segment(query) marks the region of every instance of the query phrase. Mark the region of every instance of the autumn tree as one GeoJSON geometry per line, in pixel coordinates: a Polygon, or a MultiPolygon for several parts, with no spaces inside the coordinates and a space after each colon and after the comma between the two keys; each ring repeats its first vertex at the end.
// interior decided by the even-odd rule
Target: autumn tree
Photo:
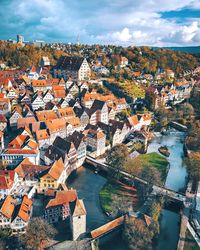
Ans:
{"type": "Polygon", "coordinates": [[[193,89],[191,93],[190,100],[190,102],[196,111],[196,112],[200,113],[200,91],[199,87],[197,87],[193,89]]]}
{"type": "Polygon", "coordinates": [[[179,107],[181,108],[181,109],[183,113],[183,115],[187,120],[187,118],[191,118],[191,117],[194,113],[194,109],[192,105],[189,103],[185,103],[179,107]]]}
{"type": "Polygon", "coordinates": [[[124,240],[126,241],[128,246],[129,250],[142,250],[140,249],[151,250],[152,248],[152,236],[150,231],[143,220],[132,217],[127,217],[124,224],[123,235],[124,240]]]}
{"type": "Polygon", "coordinates": [[[199,180],[200,182],[200,152],[192,152],[194,153],[190,153],[189,158],[186,159],[186,163],[190,176],[194,181],[196,184],[199,180]]]}
{"type": "Polygon", "coordinates": [[[73,241],[72,245],[70,246],[70,250],[91,250],[93,249],[98,250],[98,246],[96,245],[93,246],[96,248],[93,248],[92,249],[90,240],[86,239],[78,241],[73,241]]]}
{"type": "Polygon", "coordinates": [[[56,231],[54,227],[53,227],[44,220],[40,218],[33,218],[30,222],[27,228],[26,233],[21,237],[21,241],[24,246],[26,246],[27,249],[36,250],[41,250],[45,248],[48,241],[52,239],[56,235],[56,231]]]}
{"type": "Polygon", "coordinates": [[[129,155],[127,146],[123,144],[119,144],[115,146],[111,148],[112,149],[108,151],[106,158],[107,163],[115,170],[115,174],[112,170],[111,173],[111,174],[118,175],[120,170],[122,170],[124,165],[127,160],[129,155]]]}
{"type": "Polygon", "coordinates": [[[131,158],[126,161],[124,165],[124,170],[129,173],[136,176],[142,175],[141,174],[143,168],[143,165],[142,161],[139,157],[135,157],[137,158],[131,159],[131,158]]]}

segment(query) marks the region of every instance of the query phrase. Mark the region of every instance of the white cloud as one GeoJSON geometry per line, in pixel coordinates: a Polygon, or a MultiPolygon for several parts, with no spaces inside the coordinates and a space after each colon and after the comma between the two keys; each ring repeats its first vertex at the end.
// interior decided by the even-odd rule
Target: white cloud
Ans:
{"type": "Polygon", "coordinates": [[[179,18],[179,22],[175,19],[170,18],[166,19],[163,18],[161,12],[180,10],[186,8],[200,9],[200,1],[192,0],[169,0],[165,1],[161,0],[112,0],[114,1],[106,0],[97,1],[85,0],[33,0],[29,1],[25,0],[0,0],[0,15],[2,19],[0,26],[0,36],[10,34],[22,33],[28,39],[37,39],[70,41],[74,42],[79,33],[81,42],[86,42],[95,43],[99,42],[104,43],[111,43],[127,45],[131,44],[140,45],[162,46],[165,45],[198,45],[200,35],[199,26],[200,18],[192,19],[183,19],[179,18]]]}

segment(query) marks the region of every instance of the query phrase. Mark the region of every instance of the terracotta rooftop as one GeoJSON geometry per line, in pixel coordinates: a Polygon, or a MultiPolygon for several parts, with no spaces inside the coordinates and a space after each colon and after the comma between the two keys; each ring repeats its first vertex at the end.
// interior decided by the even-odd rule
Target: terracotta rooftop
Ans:
{"type": "Polygon", "coordinates": [[[15,172],[12,170],[0,170],[0,189],[10,189],[12,187],[14,180],[15,172]]]}
{"type": "Polygon", "coordinates": [[[114,221],[111,221],[100,227],[92,231],[91,230],[91,235],[94,240],[96,238],[111,231],[117,227],[118,227],[124,223],[124,221],[125,217],[123,216],[122,216],[118,218],[113,220],[114,221]]]}
{"type": "Polygon", "coordinates": [[[48,139],[50,136],[47,130],[48,129],[43,129],[36,131],[36,135],[37,141],[44,140],[44,139],[48,139]]]}
{"type": "Polygon", "coordinates": [[[42,121],[51,120],[58,118],[57,114],[52,110],[44,110],[42,111],[37,111],[36,114],[38,121],[42,121]]]}
{"type": "Polygon", "coordinates": [[[4,154],[8,154],[12,155],[10,154],[19,155],[31,155],[38,154],[39,151],[37,150],[21,149],[7,149],[4,153],[4,154]]]}
{"type": "Polygon", "coordinates": [[[24,118],[19,118],[17,121],[17,127],[19,128],[27,126],[29,126],[29,124],[31,124],[35,122],[36,122],[36,121],[35,117],[26,117],[24,118]]]}
{"type": "Polygon", "coordinates": [[[51,168],[49,169],[48,174],[49,175],[55,180],[58,180],[62,173],[64,169],[64,164],[62,160],[62,158],[58,159],[60,160],[55,161],[51,168]]]}
{"type": "Polygon", "coordinates": [[[134,115],[128,118],[129,123],[133,126],[138,124],[139,123],[137,115],[134,115]]]}
{"type": "Polygon", "coordinates": [[[22,202],[19,209],[17,216],[19,216],[23,221],[27,222],[29,221],[32,208],[32,205],[33,203],[31,199],[30,200],[26,194],[23,198],[22,202]]]}
{"type": "Polygon", "coordinates": [[[16,205],[17,203],[17,201],[10,196],[8,195],[4,201],[1,207],[0,212],[2,214],[9,219],[11,219],[12,216],[16,205]]]}
{"type": "Polygon", "coordinates": [[[71,202],[75,201],[77,199],[77,195],[76,190],[63,190],[61,191],[57,191],[56,194],[55,198],[50,200],[47,205],[46,208],[53,207],[61,205],[67,205],[71,202]]]}

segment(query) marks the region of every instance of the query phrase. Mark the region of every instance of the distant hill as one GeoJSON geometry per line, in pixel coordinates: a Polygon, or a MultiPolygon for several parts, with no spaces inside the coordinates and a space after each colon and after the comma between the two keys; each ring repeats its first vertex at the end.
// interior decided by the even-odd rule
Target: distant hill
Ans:
{"type": "MultiPolygon", "coordinates": [[[[196,54],[196,53],[200,53],[200,46],[193,46],[189,47],[164,47],[162,48],[167,49],[177,51],[189,53],[196,54]]],[[[159,49],[157,46],[155,49],[159,49]]]]}

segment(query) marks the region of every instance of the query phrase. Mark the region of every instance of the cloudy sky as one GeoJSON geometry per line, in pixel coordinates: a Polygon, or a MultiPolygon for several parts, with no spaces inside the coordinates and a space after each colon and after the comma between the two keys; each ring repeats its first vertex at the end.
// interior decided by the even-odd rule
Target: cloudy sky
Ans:
{"type": "Polygon", "coordinates": [[[0,0],[0,39],[14,39],[17,34],[22,34],[26,40],[34,40],[38,39],[47,41],[76,42],[78,34],[81,43],[119,44],[124,46],[133,45],[168,46],[193,46],[200,45],[200,0],[103,0],[0,0]]]}

